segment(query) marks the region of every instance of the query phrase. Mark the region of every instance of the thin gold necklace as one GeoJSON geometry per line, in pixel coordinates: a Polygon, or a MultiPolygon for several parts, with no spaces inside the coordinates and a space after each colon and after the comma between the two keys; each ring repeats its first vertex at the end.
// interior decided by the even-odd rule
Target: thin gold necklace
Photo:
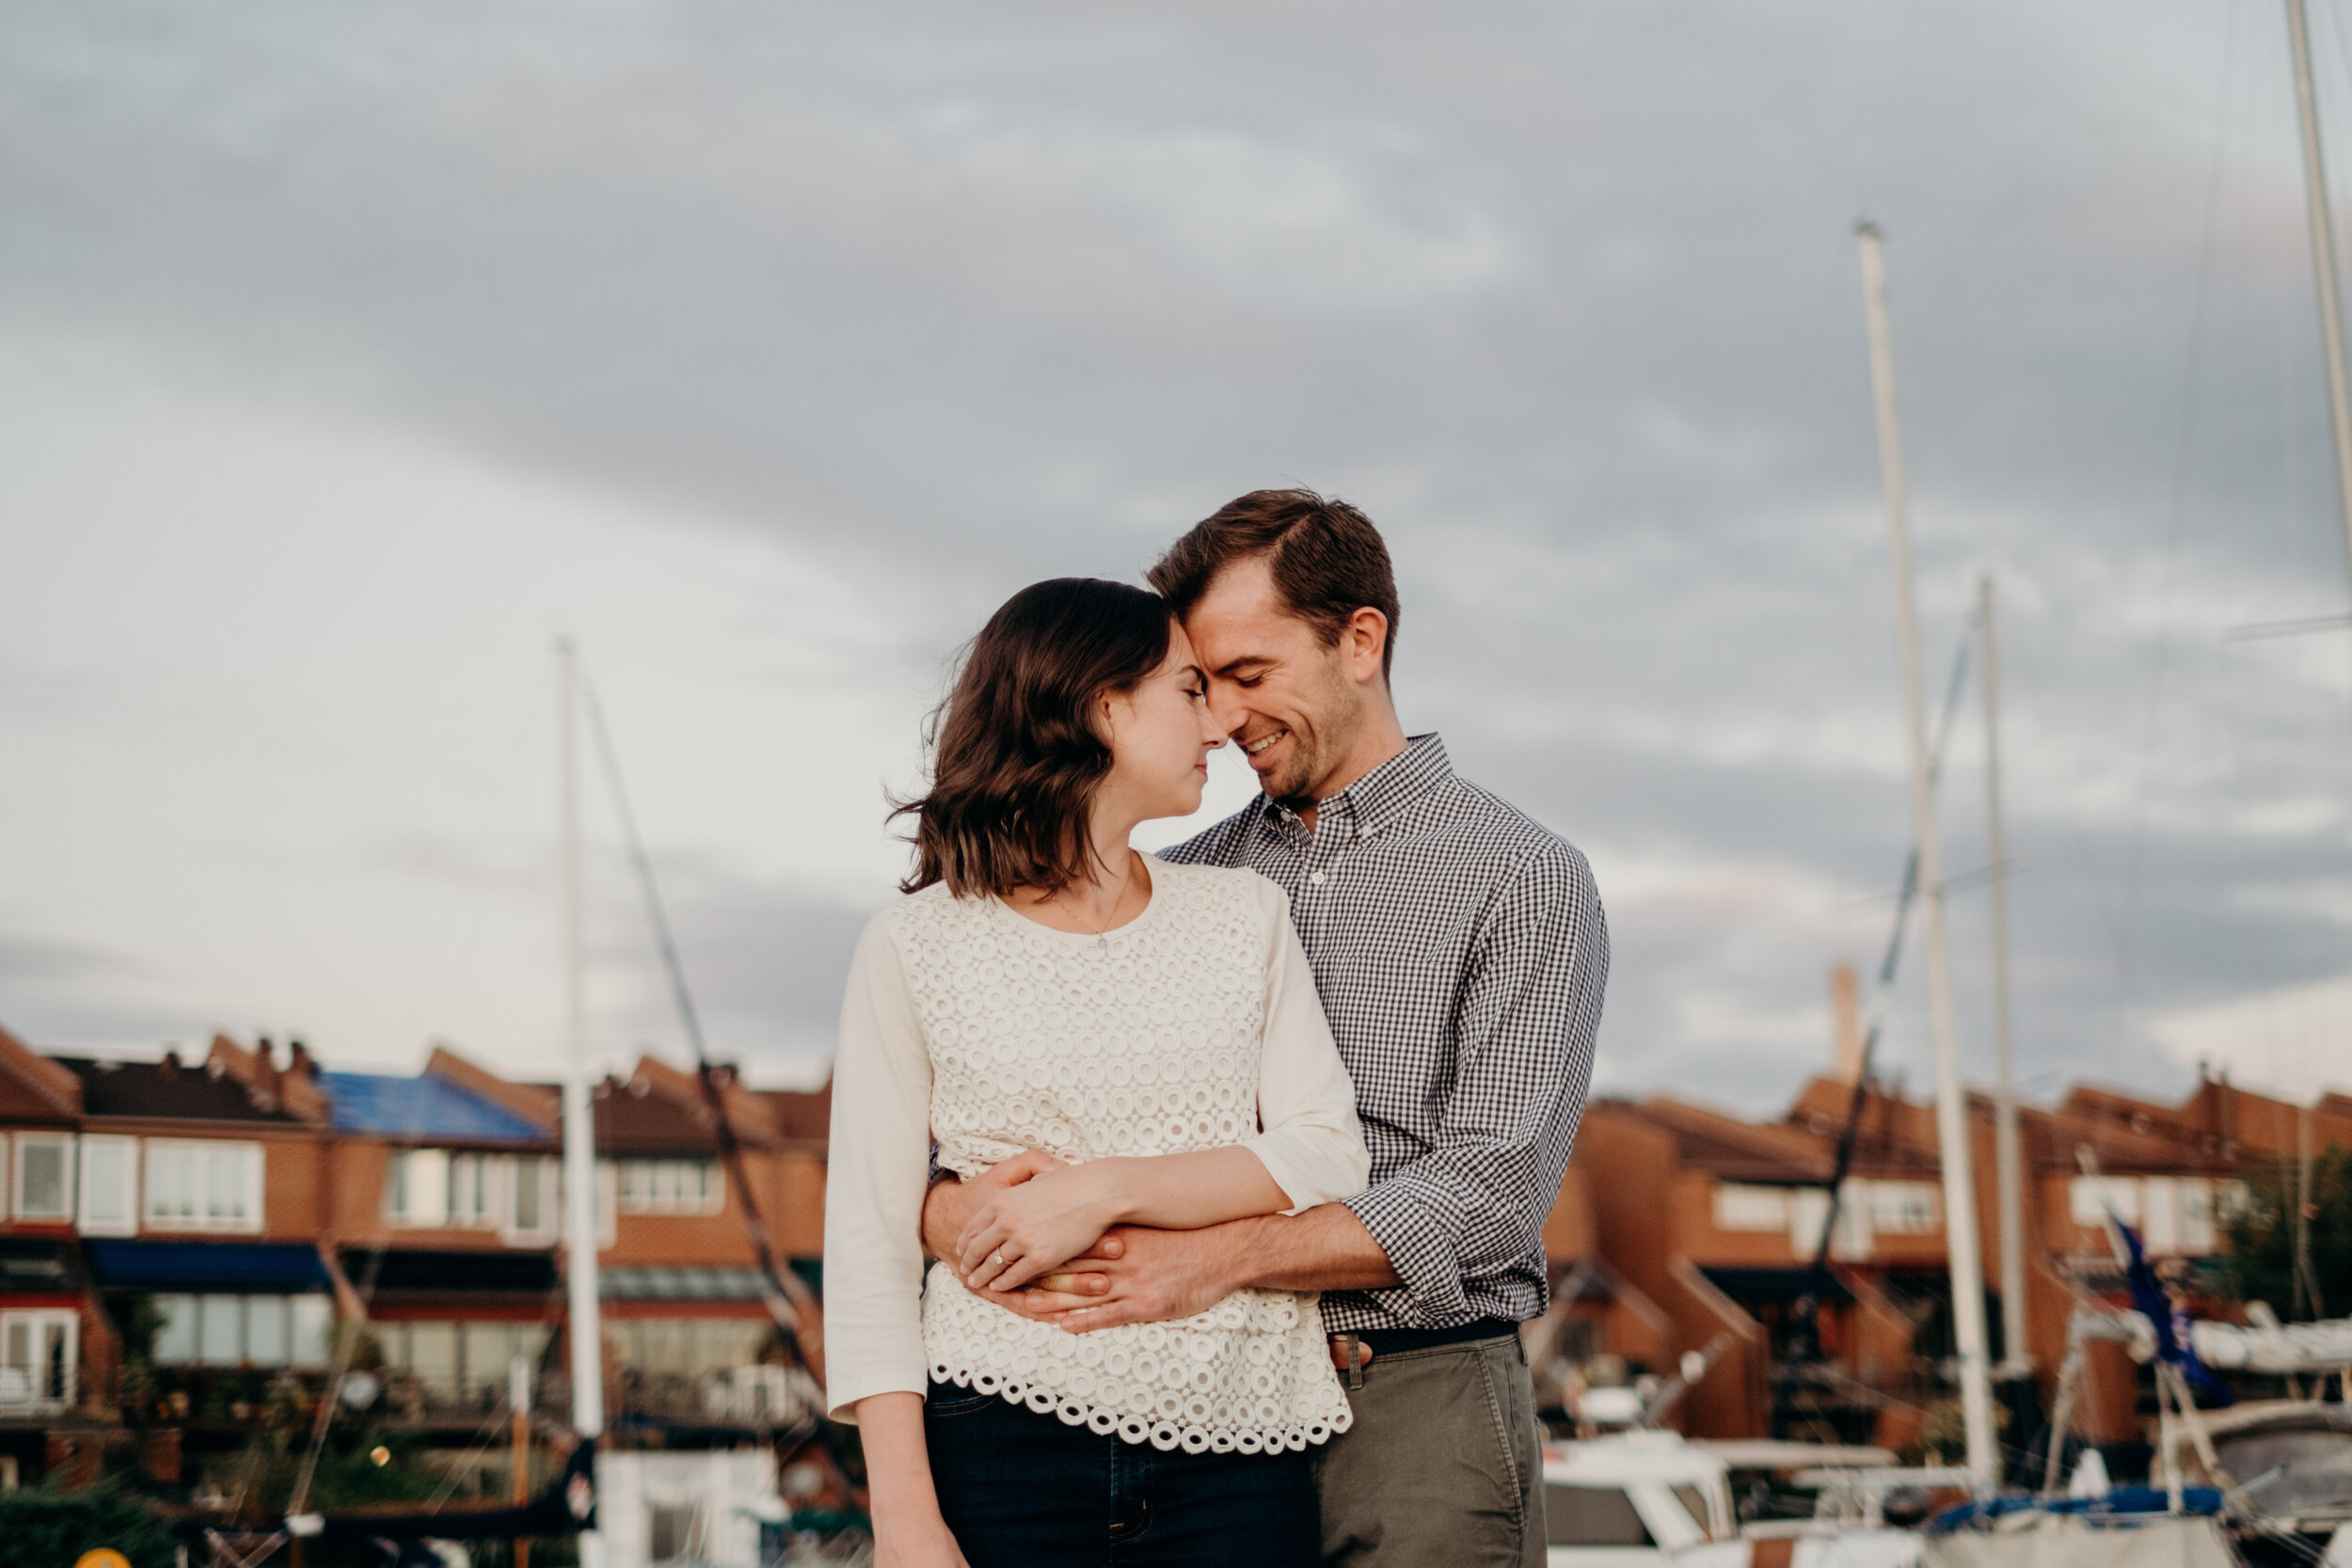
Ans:
{"type": "MultiPolygon", "coordinates": [[[[1106,931],[1115,920],[1123,902],[1128,884],[1122,884],[1107,917],[1096,932],[1098,952],[1106,954],[1108,950],[1106,931]]],[[[1078,912],[1074,907],[1062,899],[1058,889],[1052,896],[1055,901],[1063,901],[1066,909],[1074,914],[1078,912]]],[[[1135,862],[1135,853],[1131,848],[1129,864],[1131,868],[1135,862]]]]}

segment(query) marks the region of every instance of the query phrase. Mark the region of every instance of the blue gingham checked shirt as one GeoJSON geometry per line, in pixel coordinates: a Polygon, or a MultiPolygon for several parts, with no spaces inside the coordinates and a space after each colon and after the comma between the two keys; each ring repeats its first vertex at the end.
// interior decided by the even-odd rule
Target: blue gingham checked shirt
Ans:
{"type": "Polygon", "coordinates": [[[1439,738],[1432,733],[1317,807],[1315,830],[1264,798],[1161,858],[1254,868],[1284,888],[1342,1056],[1352,1075],[1371,1157],[1371,1187],[1346,1202],[1389,1256],[1402,1287],[1323,1295],[1328,1331],[1450,1327],[1484,1318],[1527,1321],[1546,1309],[1549,1281],[1539,1235],[1562,1182],[1588,1085],[1610,957],[1605,915],[1584,856],[1501,799],[1455,775],[1439,738]]]}

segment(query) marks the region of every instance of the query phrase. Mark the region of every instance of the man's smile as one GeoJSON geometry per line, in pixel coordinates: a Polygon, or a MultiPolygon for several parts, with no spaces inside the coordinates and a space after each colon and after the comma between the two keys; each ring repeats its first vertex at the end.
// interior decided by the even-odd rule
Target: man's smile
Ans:
{"type": "Polygon", "coordinates": [[[1241,742],[1242,749],[1247,755],[1255,759],[1291,733],[1285,728],[1279,728],[1257,739],[1241,742]]]}

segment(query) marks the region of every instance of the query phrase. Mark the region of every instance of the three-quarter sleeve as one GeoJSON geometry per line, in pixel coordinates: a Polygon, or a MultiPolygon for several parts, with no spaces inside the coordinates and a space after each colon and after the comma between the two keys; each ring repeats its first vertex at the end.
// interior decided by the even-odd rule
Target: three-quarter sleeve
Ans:
{"type": "Polygon", "coordinates": [[[834,1080],[825,1213],[824,1281],[828,1402],[834,1419],[852,1420],[855,1401],[879,1393],[927,1390],[928,1375],[920,1312],[923,1263],[919,1224],[930,1176],[931,1067],[887,911],[868,925],[853,956],[841,1015],[834,1080]]]}
{"type": "Polygon", "coordinates": [[[1290,917],[1288,897],[1278,885],[1253,872],[1248,874],[1267,930],[1265,951],[1266,991],[1259,1086],[1261,1134],[1242,1145],[1256,1153],[1290,1201],[1292,1212],[1361,1194],[1369,1180],[1369,1158],[1356,1108],[1354,1085],[1338,1052],[1305,954],[1290,917]]]}

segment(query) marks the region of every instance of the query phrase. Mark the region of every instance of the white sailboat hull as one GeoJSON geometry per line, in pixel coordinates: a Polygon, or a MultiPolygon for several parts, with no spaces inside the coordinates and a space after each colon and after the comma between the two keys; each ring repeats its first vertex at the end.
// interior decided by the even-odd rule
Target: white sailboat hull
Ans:
{"type": "Polygon", "coordinates": [[[1926,1568],[2237,1568],[2238,1560],[2217,1521],[2210,1517],[2151,1517],[2144,1522],[2092,1525],[2078,1515],[2039,1514],[2015,1516],[2026,1521],[2019,1527],[1927,1537],[1925,1544],[1926,1568]]]}

